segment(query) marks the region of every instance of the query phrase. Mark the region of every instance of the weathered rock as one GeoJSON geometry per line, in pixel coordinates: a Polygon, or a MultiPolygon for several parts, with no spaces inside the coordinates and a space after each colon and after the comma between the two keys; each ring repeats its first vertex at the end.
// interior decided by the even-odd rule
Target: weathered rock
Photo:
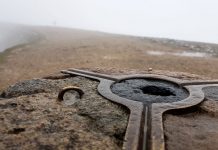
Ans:
{"type": "Polygon", "coordinates": [[[166,146],[168,150],[185,150],[183,149],[190,150],[213,150],[218,149],[218,145],[217,141],[218,135],[218,102],[216,101],[209,100],[205,100],[201,105],[187,109],[182,110],[175,112],[168,112],[164,117],[164,125],[166,141],[166,146]]]}
{"type": "MultiPolygon", "coordinates": [[[[2,95],[3,99],[0,100],[0,149],[89,149],[121,149],[128,120],[129,111],[121,106],[113,103],[99,95],[97,91],[98,82],[81,77],[74,77],[59,75],[53,75],[40,79],[36,79],[20,82],[4,90],[2,95]],[[58,92],[64,87],[73,85],[79,87],[85,92],[84,96],[80,100],[75,92],[70,92],[64,95],[64,102],[57,101],[58,92]]],[[[218,149],[217,141],[218,135],[218,103],[215,89],[210,95],[211,89],[208,95],[206,93],[206,98],[204,102],[197,106],[186,109],[166,112],[163,117],[164,130],[166,146],[167,150],[182,149],[218,149]]],[[[202,77],[185,73],[158,71],[152,71],[152,73],[166,75],[177,78],[189,80],[199,79],[203,79],[202,77]]],[[[118,71],[113,69],[104,70],[98,69],[94,69],[93,71],[109,74],[120,74],[149,73],[148,71],[128,70],[122,70],[118,71]]]]}
{"type": "Polygon", "coordinates": [[[62,79],[36,79],[20,82],[10,87],[3,92],[5,99],[0,101],[0,107],[1,111],[0,118],[0,145],[1,149],[79,149],[121,149],[128,119],[128,113],[126,109],[110,102],[99,95],[96,90],[98,82],[79,77],[70,77],[62,79]],[[56,100],[59,90],[64,87],[71,85],[80,87],[85,93],[83,98],[69,105],[64,102],[59,102],[56,100]]]}

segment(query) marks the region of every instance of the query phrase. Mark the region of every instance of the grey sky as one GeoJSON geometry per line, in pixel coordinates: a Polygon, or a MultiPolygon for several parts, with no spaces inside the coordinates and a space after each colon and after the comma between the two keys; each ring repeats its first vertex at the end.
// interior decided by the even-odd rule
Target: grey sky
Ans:
{"type": "Polygon", "coordinates": [[[0,0],[0,21],[23,23],[23,24],[46,25],[53,25],[56,20],[57,26],[63,26],[76,28],[87,29],[109,32],[142,36],[163,37],[187,40],[209,42],[218,43],[218,0],[0,0]]]}

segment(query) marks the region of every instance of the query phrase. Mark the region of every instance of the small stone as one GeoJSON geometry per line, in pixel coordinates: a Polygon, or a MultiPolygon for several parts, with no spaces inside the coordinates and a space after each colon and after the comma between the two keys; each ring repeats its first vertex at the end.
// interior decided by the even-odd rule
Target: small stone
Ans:
{"type": "Polygon", "coordinates": [[[148,70],[149,72],[153,70],[152,68],[148,68],[148,70]]]}

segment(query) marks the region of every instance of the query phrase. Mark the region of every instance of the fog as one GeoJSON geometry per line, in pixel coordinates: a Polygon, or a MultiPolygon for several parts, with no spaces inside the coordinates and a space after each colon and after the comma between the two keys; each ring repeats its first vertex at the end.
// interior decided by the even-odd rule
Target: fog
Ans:
{"type": "Polygon", "coordinates": [[[94,30],[113,33],[141,36],[172,38],[186,40],[218,43],[218,20],[217,22],[218,14],[218,0],[0,0],[0,22],[10,22],[24,24],[41,25],[58,26],[94,30]]]}

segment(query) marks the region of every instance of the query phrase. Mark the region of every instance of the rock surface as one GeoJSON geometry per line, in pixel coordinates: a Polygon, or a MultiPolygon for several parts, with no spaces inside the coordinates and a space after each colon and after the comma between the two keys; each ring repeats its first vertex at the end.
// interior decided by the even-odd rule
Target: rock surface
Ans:
{"type": "MultiPolygon", "coordinates": [[[[17,83],[9,87],[2,92],[1,97],[3,97],[0,101],[0,149],[77,149],[121,149],[128,120],[129,113],[127,109],[119,105],[113,103],[99,95],[97,91],[98,82],[78,76],[58,75],[53,75],[40,79],[33,79],[17,83]],[[57,101],[57,95],[61,88],[72,85],[79,87],[84,91],[84,95],[80,100],[75,93],[69,92],[65,100],[61,102],[57,101]]],[[[217,99],[213,100],[214,96],[207,95],[205,101],[199,105],[186,109],[166,112],[163,117],[164,130],[166,143],[166,149],[170,150],[197,149],[218,149],[218,144],[217,140],[218,136],[218,103],[217,99]]],[[[206,79],[196,75],[174,72],[153,71],[148,73],[160,74],[187,80],[202,79],[206,79]]],[[[147,71],[131,70],[99,69],[94,69],[91,71],[117,75],[124,74],[147,73],[147,71]]]]}
{"type": "Polygon", "coordinates": [[[166,145],[167,149],[172,150],[185,150],[183,149],[190,150],[213,150],[218,149],[218,141],[217,143],[218,135],[218,101],[209,100],[205,100],[201,105],[194,107],[191,108],[193,109],[186,109],[182,111],[172,112],[166,113],[164,119],[165,119],[164,124],[165,132],[165,136],[167,140],[166,145]]]}
{"type": "Polygon", "coordinates": [[[0,145],[1,149],[71,149],[121,149],[128,118],[128,111],[121,107],[116,105],[105,99],[98,94],[96,89],[98,82],[79,77],[67,77],[63,79],[36,79],[20,82],[10,87],[4,91],[2,95],[5,99],[0,101],[0,108],[1,112],[0,117],[0,145]],[[63,102],[58,102],[57,100],[58,91],[62,88],[71,85],[80,87],[85,93],[82,99],[79,100],[71,105],[67,105],[63,102]]]}

